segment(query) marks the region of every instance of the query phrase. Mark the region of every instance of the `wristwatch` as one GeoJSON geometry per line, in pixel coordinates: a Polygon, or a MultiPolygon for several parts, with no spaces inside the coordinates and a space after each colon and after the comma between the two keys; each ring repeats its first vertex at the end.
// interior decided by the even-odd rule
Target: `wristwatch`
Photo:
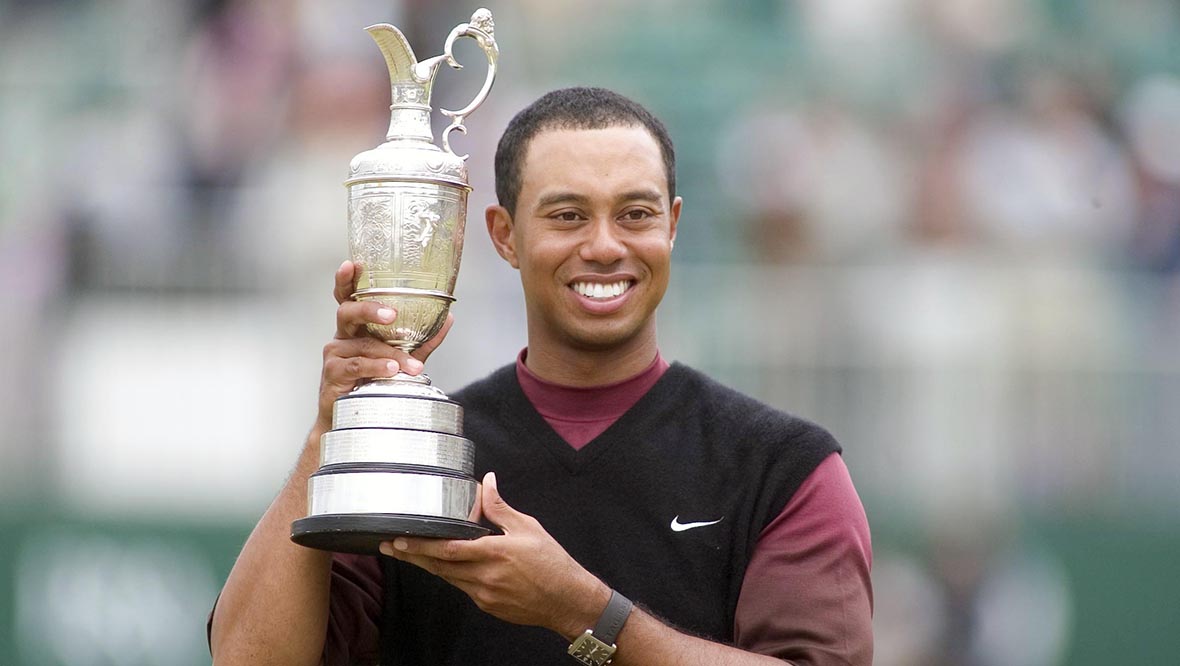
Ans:
{"type": "Polygon", "coordinates": [[[629,616],[633,607],[632,601],[613,590],[610,599],[603,613],[593,629],[587,629],[582,635],[578,636],[568,648],[568,652],[576,661],[585,666],[603,666],[610,663],[616,650],[615,642],[618,634],[629,616]]]}

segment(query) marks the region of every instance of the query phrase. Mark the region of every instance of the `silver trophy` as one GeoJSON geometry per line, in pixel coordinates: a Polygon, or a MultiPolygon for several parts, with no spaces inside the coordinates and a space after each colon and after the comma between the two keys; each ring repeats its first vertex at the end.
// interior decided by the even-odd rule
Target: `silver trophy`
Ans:
{"type": "MultiPolygon", "coordinates": [[[[463,120],[484,101],[494,81],[498,55],[491,12],[481,8],[448,35],[442,55],[418,62],[402,33],[388,23],[366,28],[380,47],[389,69],[392,92],[391,121],[385,143],[353,157],[347,182],[350,256],[360,268],[355,300],[376,301],[397,311],[396,321],[389,325],[369,324],[368,331],[409,354],[441,329],[449,311],[461,258],[469,185],[465,156],[454,155],[449,144],[450,131],[466,132],[463,120]],[[458,111],[440,110],[453,120],[442,134],[443,149],[435,145],[430,123],[432,85],[441,63],[460,68],[451,51],[459,37],[472,37],[485,52],[489,67],[483,86],[471,103],[458,111]]],[[[301,545],[340,552],[376,553],[379,543],[403,535],[474,539],[490,531],[471,520],[476,496],[473,443],[463,437],[463,409],[430,383],[429,377],[400,374],[392,378],[371,380],[335,401],[332,429],[321,437],[320,467],[308,480],[308,516],[292,523],[292,539],[301,545]]]]}

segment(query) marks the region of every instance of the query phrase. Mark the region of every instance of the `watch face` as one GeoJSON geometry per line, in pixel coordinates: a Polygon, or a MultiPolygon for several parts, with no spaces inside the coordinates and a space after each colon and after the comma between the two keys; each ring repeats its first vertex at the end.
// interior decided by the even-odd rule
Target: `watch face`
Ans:
{"type": "Polygon", "coordinates": [[[568,653],[580,662],[589,666],[601,666],[608,663],[616,650],[615,645],[609,645],[594,637],[591,632],[587,631],[576,639],[570,646],[568,653]]]}

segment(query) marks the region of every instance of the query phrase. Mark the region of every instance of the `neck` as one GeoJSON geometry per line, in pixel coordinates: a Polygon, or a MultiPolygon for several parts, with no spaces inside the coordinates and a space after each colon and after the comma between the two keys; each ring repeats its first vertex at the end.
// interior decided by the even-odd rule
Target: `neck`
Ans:
{"type": "Polygon", "coordinates": [[[648,368],[657,355],[658,350],[654,328],[650,331],[623,345],[606,349],[574,349],[567,345],[549,344],[530,335],[525,365],[536,376],[551,383],[571,387],[593,387],[616,383],[634,377],[648,368]]]}

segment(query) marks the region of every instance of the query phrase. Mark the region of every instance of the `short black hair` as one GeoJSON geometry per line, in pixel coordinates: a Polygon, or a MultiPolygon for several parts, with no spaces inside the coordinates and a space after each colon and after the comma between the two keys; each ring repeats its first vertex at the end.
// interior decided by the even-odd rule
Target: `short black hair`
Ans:
{"type": "Polygon", "coordinates": [[[582,130],[637,126],[645,128],[657,143],[663,159],[670,200],[675,197],[675,156],[672,141],[663,123],[645,108],[627,97],[606,89],[594,87],[572,87],[549,92],[521,111],[510,121],[499,142],[495,157],[495,170],[496,194],[499,202],[513,217],[522,185],[522,170],[529,142],[542,131],[556,129],[582,130]]]}

